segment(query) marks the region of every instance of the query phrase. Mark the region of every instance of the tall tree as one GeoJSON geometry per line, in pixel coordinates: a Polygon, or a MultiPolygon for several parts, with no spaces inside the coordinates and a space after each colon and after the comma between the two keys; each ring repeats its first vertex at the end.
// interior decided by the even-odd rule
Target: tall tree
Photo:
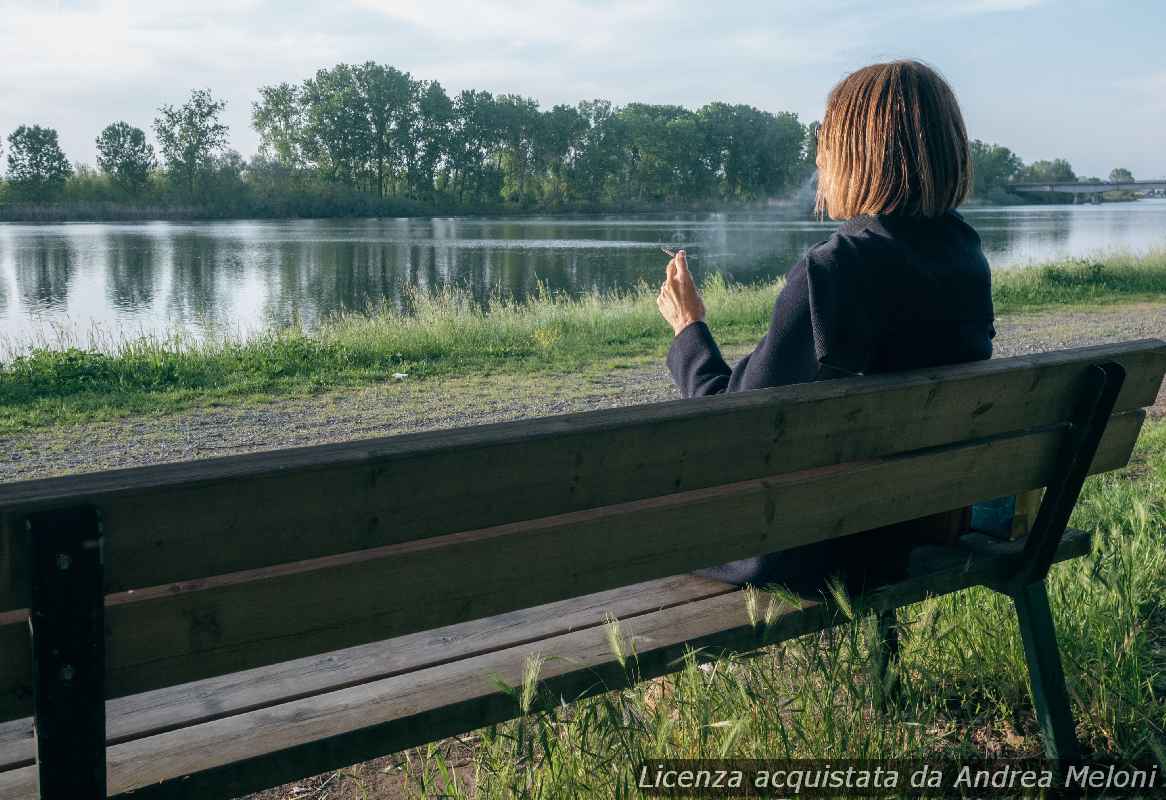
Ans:
{"type": "Polygon", "coordinates": [[[984,199],[992,189],[1003,189],[1020,174],[1023,168],[1022,160],[1010,149],[997,144],[989,144],[977,139],[969,143],[972,159],[973,185],[973,195],[984,199]]]}
{"type": "Polygon", "coordinates": [[[537,169],[537,143],[541,133],[542,117],[536,100],[515,94],[497,96],[496,107],[499,130],[499,144],[502,149],[503,173],[504,177],[503,194],[522,203],[525,198],[529,180],[537,169]]]}
{"type": "Polygon", "coordinates": [[[416,123],[413,134],[415,152],[408,165],[408,181],[411,194],[417,199],[428,199],[432,197],[438,180],[438,174],[448,163],[454,114],[453,103],[439,82],[431,81],[424,84],[419,88],[416,123]]]}
{"type": "Polygon", "coordinates": [[[1108,180],[1111,182],[1122,183],[1133,182],[1135,179],[1131,171],[1126,168],[1116,168],[1110,171],[1108,180]]]}
{"type": "Polygon", "coordinates": [[[273,158],[281,164],[294,170],[304,167],[303,145],[304,127],[303,107],[300,88],[285,82],[274,86],[264,86],[259,89],[260,99],[252,104],[252,125],[260,135],[259,153],[266,158],[273,158]]]}
{"type": "Polygon", "coordinates": [[[107,126],[96,139],[98,167],[112,178],[122,190],[130,194],[137,194],[146,184],[150,171],[156,164],[154,149],[146,140],[144,131],[120,120],[107,126]]]}
{"type": "Polygon", "coordinates": [[[557,105],[543,114],[537,141],[537,160],[546,171],[546,190],[545,197],[555,204],[565,199],[571,188],[570,180],[584,146],[584,138],[588,130],[588,122],[579,109],[568,105],[557,105]]]}
{"type": "Polygon", "coordinates": [[[1020,181],[1037,182],[1076,182],[1076,176],[1069,162],[1064,159],[1056,159],[1051,161],[1045,160],[1036,161],[1024,168],[1021,172],[1019,177],[1020,181]]]}
{"type": "Polygon", "coordinates": [[[184,189],[188,196],[194,196],[200,179],[211,171],[216,156],[220,154],[227,144],[228,127],[219,119],[226,102],[215,100],[209,90],[193,90],[187,102],[180,106],[165,105],[159,108],[159,115],[154,121],[153,126],[172,179],[184,189]]]}
{"type": "Polygon", "coordinates": [[[353,72],[362,111],[366,120],[368,141],[370,146],[367,156],[371,171],[375,178],[374,190],[379,198],[384,198],[387,183],[391,182],[397,170],[404,169],[416,150],[412,138],[415,116],[415,100],[419,85],[410,75],[392,67],[380,65],[370,61],[354,68],[353,72]]]}
{"type": "Polygon", "coordinates": [[[36,125],[31,126],[21,125],[8,138],[7,177],[14,195],[19,199],[43,202],[56,199],[63,188],[66,180],[72,173],[72,167],[59,146],[57,130],[36,125]]]}
{"type": "Polygon", "coordinates": [[[631,164],[626,156],[628,132],[618,109],[609,101],[601,99],[579,102],[578,109],[584,128],[581,137],[580,152],[574,163],[573,178],[574,193],[580,198],[592,203],[600,203],[613,201],[627,182],[631,164]]]}
{"type": "Polygon", "coordinates": [[[454,101],[454,121],[451,138],[450,158],[452,170],[457,174],[456,189],[459,202],[464,201],[468,190],[471,202],[480,203],[489,198],[491,188],[497,195],[498,169],[487,164],[490,155],[496,152],[500,137],[500,129],[495,99],[490,92],[474,90],[462,90],[454,101]]]}
{"type": "Polygon", "coordinates": [[[332,68],[318,70],[314,77],[303,82],[300,95],[304,111],[304,152],[306,159],[315,164],[323,176],[331,180],[354,188],[366,174],[367,157],[370,147],[370,135],[363,101],[353,68],[346,64],[339,64],[332,68]]]}

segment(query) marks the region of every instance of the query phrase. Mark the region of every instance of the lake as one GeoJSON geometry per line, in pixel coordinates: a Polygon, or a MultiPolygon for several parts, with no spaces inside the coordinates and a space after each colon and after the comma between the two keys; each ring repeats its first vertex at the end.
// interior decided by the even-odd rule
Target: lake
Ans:
{"type": "MultiPolygon", "coordinates": [[[[271,326],[313,326],[337,312],[365,312],[400,299],[402,287],[436,288],[453,283],[466,287],[482,298],[497,290],[521,297],[541,286],[577,293],[659,283],[667,258],[658,248],[663,244],[688,247],[695,274],[718,272],[742,283],[782,275],[810,245],[827,237],[836,224],[776,210],[768,213],[696,213],[632,216],[377,219],[105,224],[0,224],[0,355],[38,343],[104,341],[142,334],[243,335],[271,326]]],[[[1083,257],[1114,249],[1137,251],[1166,247],[1166,199],[1123,204],[968,208],[963,213],[980,232],[994,269],[1064,257],[1083,257]]]]}

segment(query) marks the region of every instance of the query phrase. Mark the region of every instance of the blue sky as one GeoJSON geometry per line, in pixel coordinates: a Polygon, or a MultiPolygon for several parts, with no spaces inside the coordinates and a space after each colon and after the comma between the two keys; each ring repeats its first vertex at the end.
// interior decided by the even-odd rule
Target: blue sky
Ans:
{"type": "Polygon", "coordinates": [[[961,100],[971,136],[1011,146],[1025,161],[1065,156],[1080,175],[1105,175],[1115,166],[1127,166],[1138,177],[1166,177],[1166,0],[881,0],[756,1],[711,3],[706,0],[203,0],[0,0],[0,136],[24,122],[55,126],[70,159],[92,164],[96,132],[111,120],[123,119],[147,129],[159,104],[181,102],[192,87],[208,87],[227,101],[232,145],[249,156],[257,144],[249,125],[250,104],[259,85],[304,78],[322,66],[373,59],[440,82],[451,92],[470,87],[532,95],[545,106],[599,97],[697,106],[714,99],[796,112],[805,120],[819,118],[827,90],[846,72],[874,60],[915,56],[934,64],[949,78],[961,100]]]}

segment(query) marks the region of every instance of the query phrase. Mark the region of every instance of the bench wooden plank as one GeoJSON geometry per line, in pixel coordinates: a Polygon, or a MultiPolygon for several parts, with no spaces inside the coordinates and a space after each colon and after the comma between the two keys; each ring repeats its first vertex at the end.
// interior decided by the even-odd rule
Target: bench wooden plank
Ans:
{"type": "MultiPolygon", "coordinates": [[[[600,624],[608,613],[627,618],[733,591],[728,584],[692,575],[679,575],[661,579],[364,645],[107,701],[107,741],[114,743],[142,737],[349,686],[444,663],[600,624]]],[[[0,771],[33,763],[35,756],[31,716],[0,724],[0,771]]]]}
{"type": "Polygon", "coordinates": [[[37,771],[34,765],[0,773],[0,796],[6,800],[39,800],[39,794],[37,790],[37,771]]]}
{"type": "MultiPolygon", "coordinates": [[[[536,653],[546,659],[540,675],[550,697],[574,699],[628,684],[627,674],[613,658],[604,625],[288,703],[113,746],[109,750],[110,794],[134,790],[134,797],[208,798],[234,796],[506,720],[519,714],[515,702],[495,684],[498,679],[512,686],[520,685],[527,657],[536,653]]],[[[707,654],[751,649],[816,631],[845,620],[833,606],[807,601],[799,609],[787,608],[768,626],[750,625],[742,593],[736,591],[619,621],[619,633],[638,654],[638,675],[648,678],[672,672],[688,648],[703,648],[707,654]]],[[[895,608],[933,596],[1004,578],[1016,552],[1015,544],[983,544],[934,560],[943,568],[869,593],[855,605],[872,609],[895,608]]],[[[1085,554],[1090,548],[1088,535],[1070,531],[1058,550],[1057,561],[1085,554]]],[[[26,788],[10,777],[14,800],[33,800],[26,788]]]]}
{"type": "MultiPolygon", "coordinates": [[[[107,692],[113,697],[291,659],[620,586],[764,552],[787,548],[934,513],[1000,494],[1045,486],[1053,473],[1065,434],[1056,429],[928,451],[910,456],[816,470],[418,541],[272,570],[109,598],[106,617],[108,631],[107,692]],[[878,487],[913,486],[908,497],[878,487]]],[[[1110,470],[1127,462],[1144,415],[1140,410],[1113,418],[1093,464],[1094,471],[1110,470]]],[[[0,666],[0,696],[8,709],[26,709],[29,673],[12,654],[0,666]]],[[[0,627],[0,644],[20,648],[20,625],[0,627]]]]}
{"type": "Polygon", "coordinates": [[[1152,404],[1166,366],[1166,342],[1151,340],[889,375],[799,385],[761,391],[456,430],[85,475],[0,486],[0,610],[25,607],[27,594],[21,571],[19,518],[30,510],[89,501],[102,507],[109,530],[107,591],[116,592],[370,548],[477,527],[483,527],[887,454],[1048,424],[1068,418],[1086,364],[1108,359],[1123,363],[1129,376],[1118,402],[1118,411],[1152,404]]]}

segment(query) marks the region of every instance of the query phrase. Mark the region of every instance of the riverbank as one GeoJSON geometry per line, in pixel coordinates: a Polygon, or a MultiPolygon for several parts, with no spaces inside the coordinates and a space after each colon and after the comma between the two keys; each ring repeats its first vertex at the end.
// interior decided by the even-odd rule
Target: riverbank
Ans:
{"type": "Polygon", "coordinates": [[[812,204],[812,199],[790,197],[772,201],[749,201],[713,200],[690,203],[630,202],[614,203],[564,202],[552,204],[520,204],[504,202],[475,204],[461,204],[450,202],[422,202],[403,197],[378,199],[374,196],[338,191],[319,195],[289,195],[209,207],[186,203],[146,202],[129,203],[104,200],[81,200],[53,203],[0,203],[0,222],[23,223],[150,222],[166,221],[175,222],[281,220],[374,219],[448,217],[502,217],[638,214],[657,214],[759,211],[774,208],[796,208],[806,213],[812,204]]]}
{"type": "MultiPolygon", "coordinates": [[[[601,375],[661,362],[671,337],[654,306],[655,286],[629,292],[575,298],[546,294],[521,304],[495,298],[486,312],[466,294],[451,289],[437,295],[413,294],[406,313],[390,310],[369,316],[340,316],[310,335],[297,331],[264,334],[246,342],[227,340],[198,343],[148,338],[65,347],[69,342],[41,341],[29,355],[11,357],[0,367],[0,435],[29,428],[175,413],[190,409],[267,404],[399,382],[433,391],[432,380],[536,377],[553,383],[558,376],[601,375]]],[[[1102,262],[1073,261],[1000,272],[994,276],[994,296],[998,315],[1052,308],[1085,308],[1166,298],[1166,251],[1144,256],[1110,256],[1102,262]]],[[[731,286],[714,279],[704,286],[710,323],[724,348],[753,345],[766,329],[781,281],[751,286],[731,286]]]]}
{"type": "MultiPolygon", "coordinates": [[[[166,221],[174,222],[282,220],[455,217],[502,217],[639,214],[712,213],[771,210],[777,208],[794,209],[804,213],[812,206],[812,196],[803,194],[766,200],[748,201],[715,200],[688,204],[647,202],[602,203],[578,202],[561,202],[553,204],[519,204],[504,202],[487,204],[428,203],[401,197],[379,199],[373,196],[334,193],[326,195],[272,197],[240,204],[229,204],[212,207],[186,203],[140,202],[133,203],[104,200],[81,200],[53,203],[0,203],[0,222],[23,223],[149,222],[166,221]]],[[[1027,205],[1071,205],[1064,195],[1017,195],[1000,190],[983,199],[971,198],[961,208],[976,208],[1027,205]]],[[[1101,197],[1103,204],[1137,202],[1140,196],[1113,196],[1101,197]]]]}
{"type": "MultiPolygon", "coordinates": [[[[660,356],[642,356],[616,364],[602,362],[574,371],[501,371],[377,382],[370,385],[324,390],[312,395],[267,398],[259,396],[228,404],[209,403],[177,413],[154,413],[0,431],[0,481],[8,481],[357,439],[663,401],[678,398],[660,356]]],[[[1065,307],[1001,315],[997,322],[996,357],[1001,357],[1092,344],[1150,337],[1166,339],[1166,303],[1115,304],[1100,308],[1065,307]]],[[[726,355],[733,359],[747,352],[752,343],[726,347],[726,355]]],[[[1154,414],[1166,417],[1166,391],[1160,397],[1154,414]]]]}

